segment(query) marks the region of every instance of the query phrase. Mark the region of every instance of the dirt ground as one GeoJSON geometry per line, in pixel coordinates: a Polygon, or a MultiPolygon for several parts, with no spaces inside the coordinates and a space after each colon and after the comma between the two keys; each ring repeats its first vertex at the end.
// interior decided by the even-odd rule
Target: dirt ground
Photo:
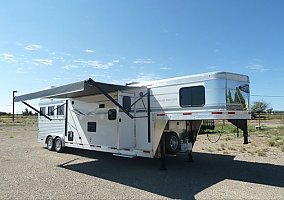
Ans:
{"type": "MultiPolygon", "coordinates": [[[[224,134],[217,143],[211,143],[208,138],[212,141],[218,139],[218,135],[199,135],[194,148],[194,162],[188,163],[185,155],[167,156],[167,171],[159,171],[160,159],[154,159],[136,158],[132,159],[115,157],[110,154],[74,149],[67,149],[65,153],[49,152],[44,145],[36,143],[36,136],[37,128],[35,122],[28,122],[24,124],[20,123],[12,124],[0,123],[0,199],[135,199],[162,199],[166,198],[181,199],[284,199],[284,153],[281,144],[283,137],[275,138],[263,130],[256,131],[249,136],[250,144],[243,145],[243,138],[233,134],[224,134]]],[[[252,126],[257,122],[251,121],[252,126]]],[[[263,127],[270,126],[263,123],[263,127]]],[[[279,125],[270,125],[274,127],[279,125]]]]}

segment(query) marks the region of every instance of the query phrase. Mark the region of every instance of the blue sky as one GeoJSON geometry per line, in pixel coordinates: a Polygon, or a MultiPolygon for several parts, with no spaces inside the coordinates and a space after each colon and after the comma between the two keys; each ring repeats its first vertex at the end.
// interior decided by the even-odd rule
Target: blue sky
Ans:
{"type": "MultiPolygon", "coordinates": [[[[0,5],[0,111],[12,112],[11,101],[12,90],[18,90],[18,95],[86,79],[90,77],[98,81],[123,84],[130,81],[137,81],[157,79],[214,71],[228,71],[250,75],[252,95],[278,96],[284,95],[283,79],[284,69],[284,0],[199,0],[191,1],[157,0],[153,1],[147,0],[122,0],[118,1],[102,0],[40,0],[1,0],[0,5]]],[[[251,101],[263,100],[269,103],[274,110],[284,110],[284,98],[260,97],[251,96],[251,101]]],[[[18,111],[23,108],[17,103],[18,111]]]]}

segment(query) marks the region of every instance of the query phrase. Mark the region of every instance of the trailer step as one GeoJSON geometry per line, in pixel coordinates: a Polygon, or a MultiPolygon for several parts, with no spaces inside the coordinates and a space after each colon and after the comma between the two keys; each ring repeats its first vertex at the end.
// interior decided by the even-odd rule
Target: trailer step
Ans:
{"type": "Polygon", "coordinates": [[[128,158],[132,158],[137,157],[136,155],[132,155],[120,154],[113,154],[113,156],[122,157],[128,158]]]}

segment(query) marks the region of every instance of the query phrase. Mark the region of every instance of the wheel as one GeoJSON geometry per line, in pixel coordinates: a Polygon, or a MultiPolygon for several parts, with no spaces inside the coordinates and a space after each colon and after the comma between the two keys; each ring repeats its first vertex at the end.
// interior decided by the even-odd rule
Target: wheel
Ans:
{"type": "Polygon", "coordinates": [[[55,140],[55,151],[58,152],[62,152],[63,150],[62,141],[60,137],[57,137],[55,140]]]}
{"type": "Polygon", "coordinates": [[[166,153],[168,154],[175,155],[180,149],[180,142],[178,136],[175,132],[168,132],[170,133],[166,133],[165,137],[165,141],[166,153]]]}
{"type": "Polygon", "coordinates": [[[52,137],[53,136],[48,136],[48,138],[46,140],[47,148],[49,151],[53,151],[54,149],[54,141],[52,137]]]}

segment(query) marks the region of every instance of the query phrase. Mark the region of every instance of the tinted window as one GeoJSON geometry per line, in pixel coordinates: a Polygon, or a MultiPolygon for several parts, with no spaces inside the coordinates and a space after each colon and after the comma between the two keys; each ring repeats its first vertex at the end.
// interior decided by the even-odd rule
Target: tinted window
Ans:
{"type": "Polygon", "coordinates": [[[59,105],[61,106],[57,106],[57,115],[64,115],[64,105],[59,105]]]}
{"type": "Polygon", "coordinates": [[[197,107],[204,106],[205,104],[205,90],[204,86],[192,86],[194,87],[189,87],[181,88],[180,91],[180,106],[183,107],[197,107]]]}
{"type": "Polygon", "coordinates": [[[49,106],[48,109],[48,114],[49,116],[54,115],[54,106],[49,106]]]}
{"type": "Polygon", "coordinates": [[[87,128],[88,132],[96,132],[96,122],[88,122],[88,127],[87,128]]]}
{"type": "Polygon", "coordinates": [[[130,111],[131,107],[131,98],[128,96],[123,96],[123,108],[125,109],[129,109],[130,111]]]}
{"type": "Polygon", "coordinates": [[[108,110],[108,120],[116,120],[117,112],[115,109],[112,109],[108,110]]]}
{"type": "Polygon", "coordinates": [[[46,114],[46,108],[44,107],[40,107],[40,114],[42,117],[42,114],[46,114]]]}

